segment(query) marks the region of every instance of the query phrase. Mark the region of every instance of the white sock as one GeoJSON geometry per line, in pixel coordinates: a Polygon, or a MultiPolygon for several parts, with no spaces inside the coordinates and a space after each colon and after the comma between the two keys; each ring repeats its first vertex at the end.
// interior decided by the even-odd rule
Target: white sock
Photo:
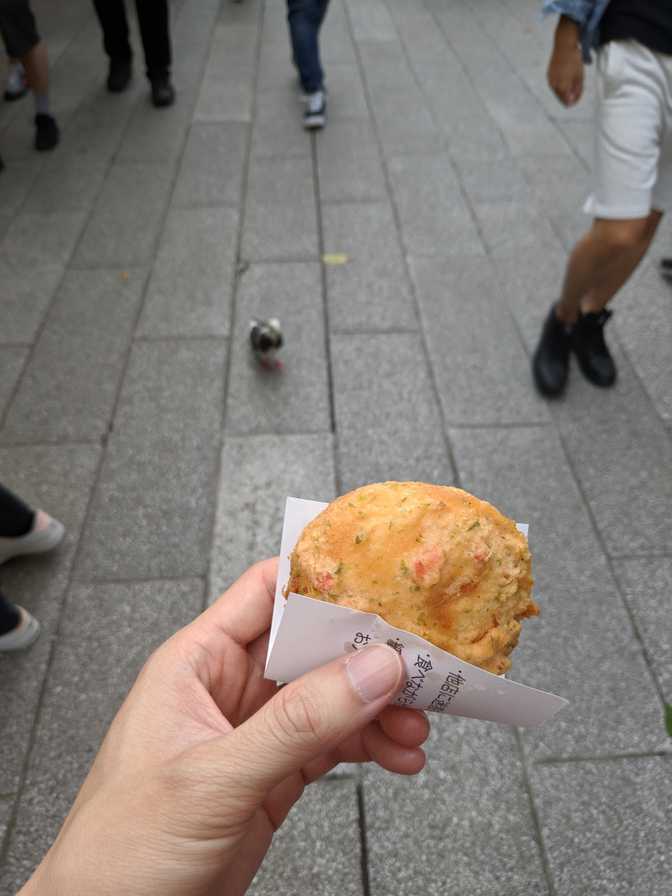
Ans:
{"type": "Polygon", "coordinates": [[[35,94],[34,97],[36,115],[50,115],[50,109],[49,96],[46,94],[35,94]]]}

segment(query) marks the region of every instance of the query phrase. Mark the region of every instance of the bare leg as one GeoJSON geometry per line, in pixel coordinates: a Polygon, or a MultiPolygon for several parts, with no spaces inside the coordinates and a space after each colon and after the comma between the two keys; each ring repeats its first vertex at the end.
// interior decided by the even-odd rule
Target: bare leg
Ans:
{"type": "Polygon", "coordinates": [[[36,96],[44,96],[48,95],[49,84],[48,63],[48,56],[46,43],[42,40],[26,54],[22,57],[21,61],[24,67],[28,84],[36,96]]]}
{"type": "Polygon", "coordinates": [[[576,320],[581,306],[585,310],[597,310],[603,307],[629,278],[648,249],[661,216],[660,212],[654,211],[647,218],[628,220],[595,219],[590,230],[576,245],[568,262],[561,297],[556,309],[557,317],[566,324],[573,324],[576,320]]]}
{"type": "Polygon", "coordinates": [[[586,312],[600,312],[631,277],[648,250],[664,213],[655,209],[649,215],[645,237],[638,246],[634,248],[620,260],[610,267],[604,278],[586,295],[581,303],[581,311],[586,312]]]}

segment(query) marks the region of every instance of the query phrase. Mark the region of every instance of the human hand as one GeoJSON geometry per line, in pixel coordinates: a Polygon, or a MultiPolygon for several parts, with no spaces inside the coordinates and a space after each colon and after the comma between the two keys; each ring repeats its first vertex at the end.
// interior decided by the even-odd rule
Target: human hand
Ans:
{"type": "Polygon", "coordinates": [[[547,72],[547,78],[549,86],[563,104],[568,107],[577,103],[582,96],[584,76],[584,66],[579,39],[579,25],[566,17],[561,17],[556,28],[554,46],[547,72]]]}
{"type": "Polygon", "coordinates": [[[278,560],[269,560],[252,567],[207,611],[161,646],[148,660],[109,729],[92,768],[56,840],[20,896],[237,896],[245,892],[271,843],[270,839],[306,786],[341,762],[373,761],[392,772],[416,774],[425,765],[421,745],[428,735],[428,723],[422,712],[386,705],[399,687],[403,669],[399,656],[389,646],[375,645],[335,661],[280,689],[263,677],[278,560]]]}

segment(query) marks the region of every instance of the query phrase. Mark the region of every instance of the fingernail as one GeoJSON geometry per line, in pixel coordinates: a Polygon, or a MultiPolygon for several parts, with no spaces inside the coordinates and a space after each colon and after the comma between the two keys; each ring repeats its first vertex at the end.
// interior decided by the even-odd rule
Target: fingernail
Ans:
{"type": "Polygon", "coordinates": [[[345,668],[354,689],[365,703],[369,703],[387,694],[391,694],[398,684],[401,676],[401,661],[398,654],[390,647],[380,644],[374,644],[358,651],[349,658],[345,668]]]}

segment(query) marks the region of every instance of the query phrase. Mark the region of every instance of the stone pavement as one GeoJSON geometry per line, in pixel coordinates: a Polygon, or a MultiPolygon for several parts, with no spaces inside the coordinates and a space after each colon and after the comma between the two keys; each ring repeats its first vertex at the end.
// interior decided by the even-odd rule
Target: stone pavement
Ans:
{"type": "Polygon", "coordinates": [[[611,332],[621,375],[615,390],[599,394],[574,371],[567,399],[549,406],[530,387],[529,354],[548,304],[557,293],[565,252],[584,224],[578,210],[586,190],[590,148],[590,97],[570,112],[560,108],[543,83],[551,26],[538,21],[536,0],[334,0],[323,37],[330,92],[329,128],[315,138],[304,135],[289,58],[282,0],[179,0],[173,4],[178,105],[153,111],[140,76],[125,96],[106,95],[99,36],[88,0],[38,0],[34,4],[50,46],[55,104],[63,127],[63,145],[47,158],[32,153],[29,102],[0,110],[0,150],[9,166],[0,178],[0,479],[65,521],[69,537],[57,555],[3,566],[0,585],[41,619],[45,634],[29,653],[0,659],[0,893],[12,894],[31,871],[57,830],[116,707],[151,648],[192,617],[251,562],[277,550],[285,494],[325,499],[371,479],[412,478],[460,484],[530,524],[541,619],[528,623],[512,670],[518,680],[568,696],[572,707],[542,729],[524,732],[462,719],[436,719],[426,771],[415,780],[394,779],[375,769],[348,769],[311,788],[280,834],[252,889],[255,896],[303,893],[402,896],[458,893],[473,896],[662,896],[670,893],[669,834],[672,770],[662,704],[672,702],[672,525],[672,294],[655,273],[656,258],[671,245],[666,225],[649,259],[620,299],[611,332]],[[271,377],[250,362],[245,334],[250,315],[279,315],[286,330],[285,372],[271,377]],[[321,265],[323,253],[346,253],[346,265],[321,265]]]}

